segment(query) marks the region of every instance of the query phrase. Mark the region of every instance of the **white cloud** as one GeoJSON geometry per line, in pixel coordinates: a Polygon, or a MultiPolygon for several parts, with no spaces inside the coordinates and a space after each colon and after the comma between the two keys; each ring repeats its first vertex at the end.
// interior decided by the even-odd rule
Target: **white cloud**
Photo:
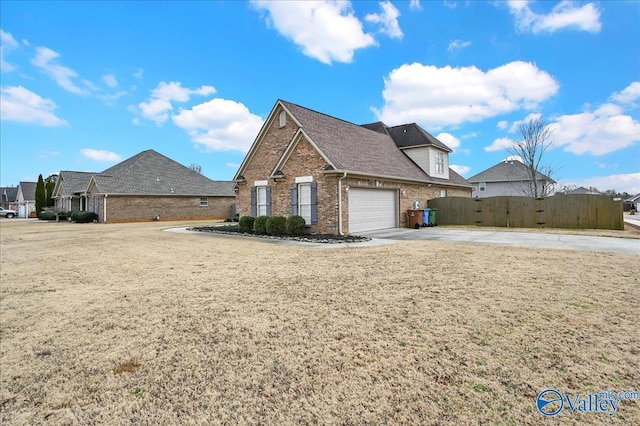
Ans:
{"type": "Polygon", "coordinates": [[[112,74],[107,74],[102,76],[103,80],[106,85],[112,88],[114,88],[118,86],[118,83],[116,77],[112,74]]]}
{"type": "Polygon", "coordinates": [[[157,87],[152,90],[149,101],[145,102],[141,102],[138,106],[142,116],[155,122],[158,126],[169,119],[169,112],[173,110],[172,102],[185,102],[189,100],[192,95],[206,96],[215,93],[216,89],[212,86],[206,86],[204,85],[197,89],[184,88],[180,82],[160,82],[157,87]]]}
{"type": "Polygon", "coordinates": [[[436,139],[440,140],[442,142],[454,151],[455,151],[459,148],[461,144],[460,139],[449,133],[446,133],[442,132],[444,133],[439,133],[436,137],[436,139]]]}
{"type": "Polygon", "coordinates": [[[521,120],[517,120],[512,123],[509,129],[509,133],[514,133],[518,132],[521,125],[527,125],[529,122],[541,119],[542,115],[541,113],[529,113],[525,118],[521,120]]]}
{"type": "Polygon", "coordinates": [[[21,86],[1,87],[1,101],[0,116],[2,120],[30,123],[51,127],[59,126],[68,124],[66,121],[56,116],[53,112],[57,107],[55,103],[49,99],[45,99],[21,86]]]}
{"type": "Polygon", "coordinates": [[[382,25],[379,31],[387,35],[392,38],[397,38],[401,39],[403,37],[403,33],[399,26],[398,20],[400,13],[398,9],[389,1],[386,1],[378,3],[382,9],[382,13],[377,13],[367,14],[365,18],[366,21],[382,25]]]}
{"type": "Polygon", "coordinates": [[[422,7],[420,3],[420,0],[410,0],[410,6],[409,4],[410,9],[415,11],[418,10],[422,10],[422,7]]]}
{"type": "Polygon", "coordinates": [[[142,79],[144,70],[142,68],[138,68],[138,69],[133,75],[134,77],[138,79],[142,79]]]}
{"type": "Polygon", "coordinates": [[[85,157],[92,160],[104,162],[118,162],[122,160],[118,154],[109,151],[103,150],[98,150],[86,148],[81,150],[81,154],[85,157]]]}
{"type": "Polygon", "coordinates": [[[328,0],[324,1],[307,1],[291,2],[263,1],[252,1],[257,8],[268,12],[267,24],[274,26],[280,34],[289,39],[302,48],[304,54],[329,65],[334,61],[347,63],[352,62],[355,50],[375,45],[376,41],[371,35],[363,32],[362,25],[351,9],[351,3],[347,1],[328,0]]]}
{"type": "Polygon", "coordinates": [[[88,95],[89,91],[78,86],[73,81],[78,75],[78,73],[67,67],[53,63],[56,59],[60,57],[60,54],[46,47],[36,47],[36,55],[31,61],[32,64],[40,69],[54,79],[59,86],[72,93],[83,95],[88,95]]]}
{"type": "Polygon", "coordinates": [[[484,151],[491,152],[508,149],[514,146],[516,142],[512,139],[507,137],[503,137],[501,138],[495,139],[491,145],[484,147],[484,151]]]}
{"type": "Polygon", "coordinates": [[[11,34],[0,29],[0,70],[6,72],[13,71],[16,67],[12,64],[8,63],[5,59],[5,55],[9,52],[18,48],[20,44],[15,40],[11,34]]]}
{"type": "Polygon", "coordinates": [[[472,132],[470,132],[463,135],[462,134],[462,139],[466,139],[478,137],[481,133],[482,132],[476,131],[472,132]]]}
{"type": "Polygon", "coordinates": [[[128,92],[123,90],[112,94],[103,95],[99,95],[98,98],[105,102],[108,105],[113,105],[114,102],[120,98],[129,94],[128,92]]]}
{"type": "Polygon", "coordinates": [[[216,98],[182,111],[172,117],[173,123],[188,132],[194,143],[204,146],[207,150],[218,151],[228,151],[233,150],[243,152],[247,152],[264,122],[261,117],[251,113],[244,104],[230,100],[216,98]]]}
{"type": "Polygon", "coordinates": [[[418,122],[431,129],[468,122],[477,122],[500,114],[512,112],[521,109],[532,109],[555,94],[560,87],[551,75],[528,62],[515,61],[487,71],[480,70],[474,66],[454,68],[450,66],[440,67],[417,63],[405,64],[394,70],[385,78],[385,88],[383,92],[385,103],[381,109],[371,108],[380,120],[390,125],[411,122],[418,122]]]}
{"type": "Polygon", "coordinates": [[[468,173],[471,170],[469,166],[461,165],[457,165],[451,164],[450,167],[452,169],[457,173],[463,176],[468,173]]]}
{"type": "Polygon", "coordinates": [[[467,47],[471,46],[472,42],[470,41],[457,40],[459,39],[450,42],[449,47],[448,45],[447,51],[450,53],[455,53],[467,47]]]}
{"type": "Polygon", "coordinates": [[[625,114],[620,106],[611,103],[602,105],[594,111],[588,110],[579,114],[563,115],[558,117],[550,124],[550,128],[555,146],[565,146],[564,150],[580,155],[587,153],[598,156],[620,150],[640,141],[640,123],[630,116],[625,114]]]}
{"type": "Polygon", "coordinates": [[[509,127],[508,121],[504,120],[497,122],[497,126],[498,128],[503,130],[509,127]]]}
{"type": "Polygon", "coordinates": [[[614,189],[619,192],[626,192],[630,194],[635,194],[640,193],[640,172],[635,173],[619,174],[604,176],[596,176],[588,178],[567,179],[566,185],[574,185],[578,187],[582,186],[588,188],[592,187],[604,192],[609,189],[614,189]]]}
{"type": "Polygon", "coordinates": [[[560,29],[571,28],[589,32],[599,32],[602,26],[600,20],[600,11],[594,3],[589,3],[579,6],[573,1],[569,0],[562,0],[547,14],[540,14],[533,12],[529,6],[529,0],[509,0],[508,5],[512,14],[515,18],[517,27],[520,31],[536,33],[545,32],[552,33],[560,29]]]}
{"type": "Polygon", "coordinates": [[[616,92],[611,95],[610,99],[616,102],[623,104],[629,104],[634,105],[636,101],[640,99],[640,81],[633,82],[623,90],[620,92],[616,92]]]}
{"type": "Polygon", "coordinates": [[[457,2],[455,1],[448,0],[444,0],[444,6],[445,6],[451,9],[455,9],[457,6],[457,2]]]}

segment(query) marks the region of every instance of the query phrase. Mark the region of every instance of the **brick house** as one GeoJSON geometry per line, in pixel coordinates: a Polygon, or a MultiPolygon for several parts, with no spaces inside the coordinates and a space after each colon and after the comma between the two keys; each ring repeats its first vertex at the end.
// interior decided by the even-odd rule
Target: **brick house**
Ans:
{"type": "Polygon", "coordinates": [[[406,211],[417,201],[424,207],[429,199],[445,196],[460,196],[471,197],[471,184],[448,167],[448,155],[452,150],[416,124],[389,127],[380,122],[361,126],[278,99],[235,176],[238,212],[242,216],[279,215],[286,216],[298,214],[304,217],[312,233],[345,234],[403,226],[407,223],[406,211]]]}
{"type": "Polygon", "coordinates": [[[235,201],[234,183],[227,181],[213,181],[198,173],[153,150],[146,150],[99,173],[66,171],[60,171],[53,195],[58,209],[69,210],[93,211],[98,214],[98,221],[104,223],[162,220],[222,219],[232,217],[235,201]]]}

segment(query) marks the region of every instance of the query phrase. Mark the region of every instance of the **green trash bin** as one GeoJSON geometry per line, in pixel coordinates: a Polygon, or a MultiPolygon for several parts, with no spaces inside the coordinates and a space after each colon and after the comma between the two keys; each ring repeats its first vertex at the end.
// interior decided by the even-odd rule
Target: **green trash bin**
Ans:
{"type": "Polygon", "coordinates": [[[436,213],[437,209],[431,209],[429,212],[429,218],[428,220],[429,226],[437,226],[436,215],[436,213]]]}

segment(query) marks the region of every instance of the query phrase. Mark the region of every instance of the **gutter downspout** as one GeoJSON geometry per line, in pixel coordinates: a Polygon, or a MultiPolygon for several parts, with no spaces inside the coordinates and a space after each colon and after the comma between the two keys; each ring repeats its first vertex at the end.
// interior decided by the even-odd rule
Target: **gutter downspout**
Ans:
{"type": "Polygon", "coordinates": [[[343,176],[338,179],[338,227],[339,235],[344,235],[343,231],[342,222],[342,180],[347,177],[347,173],[346,170],[343,174],[343,176]]]}
{"type": "Polygon", "coordinates": [[[105,194],[104,197],[104,201],[103,206],[104,204],[103,213],[103,223],[107,223],[107,198],[108,194],[105,194]]]}

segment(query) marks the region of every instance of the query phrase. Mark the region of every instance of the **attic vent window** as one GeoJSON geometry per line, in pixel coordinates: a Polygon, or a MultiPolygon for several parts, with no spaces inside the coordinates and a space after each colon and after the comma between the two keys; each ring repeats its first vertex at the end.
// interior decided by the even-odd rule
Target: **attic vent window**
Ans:
{"type": "Polygon", "coordinates": [[[279,127],[283,127],[286,126],[286,122],[287,116],[285,111],[281,111],[279,115],[279,127]]]}

